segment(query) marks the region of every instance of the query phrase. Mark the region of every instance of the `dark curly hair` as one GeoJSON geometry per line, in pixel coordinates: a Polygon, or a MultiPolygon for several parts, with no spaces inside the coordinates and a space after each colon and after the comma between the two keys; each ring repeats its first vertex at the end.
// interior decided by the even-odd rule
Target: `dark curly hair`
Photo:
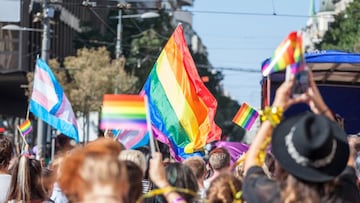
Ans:
{"type": "Polygon", "coordinates": [[[0,169],[6,169],[8,166],[12,157],[13,144],[12,143],[8,138],[3,135],[1,135],[0,138],[0,169]]]}

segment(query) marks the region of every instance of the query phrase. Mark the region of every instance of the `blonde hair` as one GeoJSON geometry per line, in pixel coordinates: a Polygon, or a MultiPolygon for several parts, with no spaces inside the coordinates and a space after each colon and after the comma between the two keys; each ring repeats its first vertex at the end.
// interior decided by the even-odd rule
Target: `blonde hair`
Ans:
{"type": "Polygon", "coordinates": [[[101,141],[82,148],[80,147],[75,149],[64,157],[64,159],[60,165],[60,175],[59,173],[58,183],[64,194],[66,194],[70,201],[75,202],[83,201],[86,196],[94,192],[101,193],[101,191],[93,191],[97,188],[102,188],[104,187],[111,188],[113,194],[123,199],[128,191],[127,171],[124,164],[117,159],[117,147],[113,150],[106,149],[105,146],[113,145],[105,140],[101,140],[101,141]]]}
{"type": "Polygon", "coordinates": [[[224,203],[241,202],[242,200],[241,195],[242,181],[233,175],[229,173],[225,173],[221,174],[212,181],[208,190],[207,191],[207,200],[209,200],[209,202],[220,202],[224,203]]]}
{"type": "Polygon", "coordinates": [[[119,188],[117,186],[127,186],[127,174],[126,170],[125,165],[115,158],[108,155],[91,154],[86,156],[81,167],[79,169],[79,173],[80,177],[84,180],[84,183],[88,183],[90,188],[92,184],[93,185],[105,186],[107,185],[114,186],[114,192],[117,193],[119,188]]]}
{"type": "Polygon", "coordinates": [[[128,150],[124,150],[120,152],[119,159],[125,161],[131,161],[137,164],[141,169],[144,175],[147,168],[147,165],[145,155],[141,152],[137,150],[133,150],[129,149],[128,150]]]}

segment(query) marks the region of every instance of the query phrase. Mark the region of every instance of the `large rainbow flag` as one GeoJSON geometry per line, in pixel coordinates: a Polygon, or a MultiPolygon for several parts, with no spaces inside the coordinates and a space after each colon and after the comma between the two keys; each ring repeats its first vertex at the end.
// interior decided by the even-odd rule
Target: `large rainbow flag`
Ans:
{"type": "Polygon", "coordinates": [[[201,151],[207,143],[220,139],[221,133],[221,129],[215,124],[214,119],[217,106],[217,102],[213,96],[205,86],[201,80],[185,40],[182,26],[180,24],[169,39],[153,67],[144,86],[143,91],[148,97],[150,116],[155,137],[160,141],[168,145],[174,158],[180,160],[197,151],[201,151]]]}
{"type": "Polygon", "coordinates": [[[267,63],[263,64],[262,69],[263,76],[267,76],[272,73],[286,69],[286,67],[291,65],[292,73],[297,72],[304,68],[304,64],[303,61],[304,61],[302,45],[302,40],[301,35],[296,32],[291,32],[282,42],[277,48],[273,56],[270,60],[267,61],[267,63]]]}

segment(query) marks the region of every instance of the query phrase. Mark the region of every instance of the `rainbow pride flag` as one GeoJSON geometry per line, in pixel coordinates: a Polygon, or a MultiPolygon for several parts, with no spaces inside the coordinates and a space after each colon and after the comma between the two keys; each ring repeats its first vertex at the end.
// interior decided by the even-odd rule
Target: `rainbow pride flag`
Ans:
{"type": "Polygon", "coordinates": [[[273,57],[264,64],[263,63],[262,70],[263,76],[267,76],[272,73],[280,71],[286,69],[287,66],[295,64],[292,68],[292,72],[297,71],[301,71],[297,69],[304,66],[301,62],[304,61],[302,45],[302,40],[301,35],[296,32],[291,32],[281,44],[279,45],[274,54],[273,57]]]}
{"type": "Polygon", "coordinates": [[[198,151],[202,151],[207,143],[220,139],[221,133],[221,129],[215,124],[214,119],[217,106],[217,102],[213,96],[205,86],[198,73],[185,40],[182,26],[178,25],[173,34],[172,34],[153,67],[143,88],[142,93],[148,96],[150,115],[154,136],[160,141],[168,145],[171,153],[175,159],[180,160],[193,155],[192,153],[198,151]]]}
{"type": "Polygon", "coordinates": [[[306,64],[305,62],[303,49],[302,38],[300,35],[298,35],[296,41],[296,43],[294,49],[294,64],[291,65],[291,73],[294,74],[301,71],[305,70],[306,64]]]}
{"type": "Polygon", "coordinates": [[[233,119],[233,122],[247,130],[250,130],[258,116],[259,115],[257,111],[246,103],[243,103],[240,108],[236,114],[233,119]]]}
{"type": "Polygon", "coordinates": [[[18,127],[22,135],[25,136],[29,134],[32,130],[32,126],[30,120],[28,119],[24,121],[25,122],[18,126],[18,127]]]}
{"type": "Polygon", "coordinates": [[[137,95],[117,94],[106,94],[103,98],[103,104],[102,108],[100,128],[103,129],[147,129],[146,122],[146,108],[145,103],[144,96],[137,95]]]}

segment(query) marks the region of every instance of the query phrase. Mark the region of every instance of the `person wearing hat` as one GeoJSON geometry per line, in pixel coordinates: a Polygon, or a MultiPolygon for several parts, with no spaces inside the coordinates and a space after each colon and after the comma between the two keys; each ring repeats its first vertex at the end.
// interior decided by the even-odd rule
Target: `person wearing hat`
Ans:
{"type": "Polygon", "coordinates": [[[304,202],[308,203],[331,202],[360,202],[360,195],[357,189],[353,158],[350,154],[347,136],[343,130],[334,121],[333,115],[323,100],[317,87],[312,78],[312,74],[309,72],[309,79],[310,85],[307,92],[298,97],[291,97],[291,92],[293,84],[293,79],[284,83],[277,89],[274,101],[271,107],[265,108],[260,114],[263,122],[248,151],[245,161],[245,177],[243,185],[243,196],[246,202],[250,203],[265,202],[304,202]],[[272,152],[276,160],[277,171],[275,179],[268,178],[261,167],[263,163],[263,155],[266,150],[267,145],[265,143],[271,143],[272,152]],[[312,111],[299,114],[282,120],[282,112],[295,103],[306,102],[312,111]]]}

